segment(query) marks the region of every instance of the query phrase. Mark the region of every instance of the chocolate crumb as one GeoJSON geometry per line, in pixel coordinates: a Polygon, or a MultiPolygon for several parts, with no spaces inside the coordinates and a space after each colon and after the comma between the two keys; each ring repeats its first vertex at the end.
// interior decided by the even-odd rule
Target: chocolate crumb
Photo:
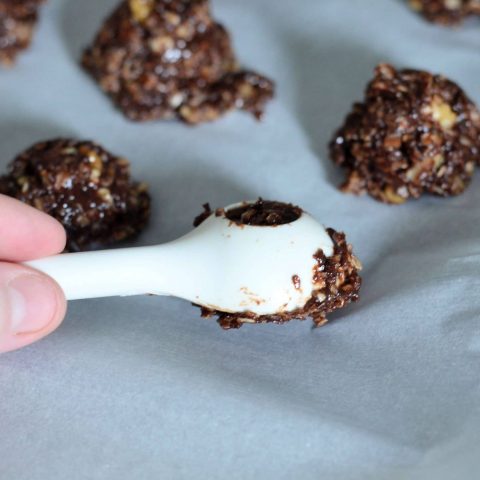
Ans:
{"type": "Polygon", "coordinates": [[[194,227],[197,227],[207,219],[212,213],[212,211],[209,203],[205,203],[203,206],[204,211],[196,217],[195,218],[193,224],[194,227]]]}
{"type": "Polygon", "coordinates": [[[102,26],[91,46],[85,50],[82,61],[83,66],[99,84],[125,116],[134,121],[175,118],[190,124],[212,121],[231,110],[238,109],[250,112],[257,118],[261,117],[266,104],[274,95],[274,84],[270,79],[251,71],[240,69],[227,30],[212,18],[208,0],[123,0],[102,26]]]}
{"type": "Polygon", "coordinates": [[[470,182],[474,172],[475,164],[480,162],[480,113],[475,105],[457,84],[440,75],[434,75],[429,72],[409,69],[397,70],[388,64],[381,64],[376,69],[374,78],[367,87],[364,102],[355,104],[344,124],[335,134],[330,144],[331,157],[334,162],[347,170],[347,179],[341,188],[345,192],[357,194],[367,193],[376,199],[386,203],[400,204],[411,198],[419,198],[423,193],[444,196],[458,195],[463,192],[470,182]]]}
{"type": "Polygon", "coordinates": [[[295,289],[300,290],[301,288],[301,280],[299,276],[297,275],[293,275],[292,278],[292,282],[294,286],[295,289]]]}
{"type": "Polygon", "coordinates": [[[149,218],[150,206],[150,198],[145,184],[132,182],[130,177],[129,162],[123,158],[116,157],[95,143],[88,141],[79,141],[68,139],[57,139],[38,143],[19,155],[10,163],[8,175],[0,177],[0,192],[18,199],[54,217],[62,223],[67,233],[67,251],[86,250],[96,246],[112,244],[135,236],[144,228],[149,218]]]}

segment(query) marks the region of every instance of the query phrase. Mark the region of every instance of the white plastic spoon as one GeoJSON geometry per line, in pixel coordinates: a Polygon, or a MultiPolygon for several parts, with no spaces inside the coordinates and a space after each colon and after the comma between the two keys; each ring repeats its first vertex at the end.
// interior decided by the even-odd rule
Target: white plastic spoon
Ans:
{"type": "MultiPolygon", "coordinates": [[[[101,297],[149,294],[175,296],[214,310],[230,313],[249,311],[258,315],[270,315],[281,312],[289,312],[305,306],[315,288],[313,280],[314,255],[320,248],[327,257],[333,254],[333,243],[325,228],[304,211],[298,219],[290,223],[277,226],[262,226],[240,225],[231,221],[223,214],[218,216],[213,214],[194,230],[179,239],[169,243],[157,246],[65,254],[29,262],[28,265],[51,276],[60,284],[69,300],[101,297]],[[296,275],[300,280],[300,289],[291,278],[296,275]]],[[[244,204],[235,204],[223,210],[227,211],[244,204]]]]}

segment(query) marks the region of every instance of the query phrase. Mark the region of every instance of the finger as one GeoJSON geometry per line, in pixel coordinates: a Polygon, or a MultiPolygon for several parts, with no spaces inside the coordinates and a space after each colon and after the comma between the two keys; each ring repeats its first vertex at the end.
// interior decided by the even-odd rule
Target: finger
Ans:
{"type": "Polygon", "coordinates": [[[36,271],[20,265],[0,263],[0,352],[5,352],[21,348],[38,340],[50,333],[59,326],[66,313],[66,301],[62,290],[54,280],[36,271]]]}
{"type": "Polygon", "coordinates": [[[64,249],[66,240],[65,231],[59,222],[44,213],[7,196],[0,194],[0,259],[16,262],[31,260],[59,253],[64,249]]]}

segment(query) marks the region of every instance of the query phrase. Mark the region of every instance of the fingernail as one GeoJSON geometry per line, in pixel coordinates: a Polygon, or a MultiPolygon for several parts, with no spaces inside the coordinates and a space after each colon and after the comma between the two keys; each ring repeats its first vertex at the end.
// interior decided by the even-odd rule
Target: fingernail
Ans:
{"type": "Polygon", "coordinates": [[[54,318],[58,307],[58,300],[56,287],[48,278],[34,274],[25,274],[17,277],[10,281],[7,288],[7,293],[10,309],[10,333],[17,335],[35,333],[42,330],[47,327],[54,318]]]}

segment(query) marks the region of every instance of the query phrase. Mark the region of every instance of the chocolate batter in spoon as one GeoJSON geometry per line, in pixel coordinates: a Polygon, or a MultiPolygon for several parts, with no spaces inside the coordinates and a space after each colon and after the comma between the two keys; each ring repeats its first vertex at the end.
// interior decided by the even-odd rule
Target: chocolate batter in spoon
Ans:
{"type": "Polygon", "coordinates": [[[244,323],[284,322],[295,318],[302,319],[310,316],[318,326],[325,323],[327,313],[357,299],[361,281],[358,272],[361,267],[342,234],[326,229],[308,214],[298,207],[288,204],[260,200],[235,205],[212,212],[208,208],[195,222],[197,227],[185,236],[172,242],[157,246],[65,254],[31,262],[29,265],[51,276],[60,284],[69,300],[101,297],[149,294],[174,296],[182,298],[202,307],[203,316],[217,315],[222,328],[238,328],[244,323]]]}

